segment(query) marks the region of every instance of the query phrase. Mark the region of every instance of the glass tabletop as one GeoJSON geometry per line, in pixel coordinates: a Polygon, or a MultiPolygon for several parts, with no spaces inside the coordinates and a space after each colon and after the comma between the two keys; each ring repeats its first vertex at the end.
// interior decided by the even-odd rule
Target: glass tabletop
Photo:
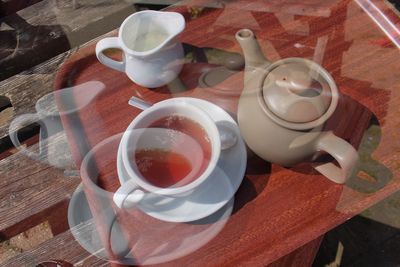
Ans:
{"type": "MultiPolygon", "coordinates": [[[[9,136],[20,158],[60,172],[60,180],[78,179],[66,188],[53,189],[60,196],[73,195],[68,216],[71,233],[80,245],[90,253],[106,260],[128,264],[202,264],[205,258],[211,265],[256,263],[262,265],[269,264],[307,244],[319,243],[324,234],[353,217],[371,220],[395,229],[386,240],[394,237],[399,226],[396,211],[392,216],[398,189],[399,118],[398,114],[399,24],[398,10],[388,2],[379,0],[283,1],[215,1],[190,0],[186,1],[136,1],[89,3],[77,1],[70,4],[42,1],[29,8],[39,11],[38,16],[28,15],[27,7],[5,17],[0,26],[0,33],[8,36],[2,59],[9,67],[0,85],[4,95],[0,100],[8,116],[0,130],[2,136],[9,136]],[[52,19],[44,17],[45,10],[53,10],[52,19]],[[149,166],[158,175],[149,179],[149,166]],[[73,17],[78,9],[88,15],[73,17]],[[193,173],[196,178],[180,183],[193,173]]],[[[321,254],[331,236],[341,235],[334,230],[328,233],[314,265],[322,264],[328,257],[321,254]]],[[[22,167],[20,175],[31,176],[34,170],[22,167]]],[[[351,264],[351,251],[343,257],[343,263],[351,264]]],[[[8,178],[16,166],[7,164],[8,178]]],[[[339,253],[335,246],[328,254],[339,253]]]]}

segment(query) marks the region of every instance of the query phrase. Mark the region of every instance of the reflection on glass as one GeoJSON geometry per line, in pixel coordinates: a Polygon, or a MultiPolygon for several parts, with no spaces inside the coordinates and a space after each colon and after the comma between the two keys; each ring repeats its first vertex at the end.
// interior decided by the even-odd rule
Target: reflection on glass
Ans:
{"type": "MultiPolygon", "coordinates": [[[[120,186],[118,180],[123,184],[129,183],[133,178],[126,173],[126,164],[121,159],[120,148],[122,133],[111,137],[98,144],[86,155],[81,167],[81,174],[87,198],[83,194],[81,186],[75,193],[69,208],[69,221],[72,233],[81,245],[87,250],[97,256],[114,261],[130,264],[154,264],[169,261],[186,255],[202,247],[217,235],[222,229],[231,214],[233,205],[233,194],[239,185],[242,178],[242,174],[236,180],[225,164],[232,165],[230,158],[238,155],[230,155],[219,163],[208,179],[188,195],[178,196],[163,196],[160,191],[149,192],[144,190],[144,197],[132,208],[118,209],[114,203],[115,195],[113,191],[120,186]]],[[[143,138],[144,130],[138,130],[131,133],[143,138]]],[[[163,178],[164,173],[160,172],[158,177],[163,178]]],[[[154,133],[146,132],[147,136],[154,133]]],[[[161,136],[156,135],[156,139],[161,136]]]]}
{"type": "Polygon", "coordinates": [[[400,34],[400,31],[393,22],[389,20],[389,19],[374,3],[369,0],[356,0],[356,2],[366,13],[376,24],[385,34],[397,47],[398,48],[400,48],[400,42],[399,38],[400,34]]]}
{"type": "Polygon", "coordinates": [[[91,81],[76,86],[55,91],[40,98],[35,104],[36,113],[27,114],[23,114],[17,117],[11,122],[10,129],[10,136],[11,140],[17,149],[25,155],[33,159],[61,169],[71,169],[74,165],[67,140],[61,120],[61,116],[70,116],[77,113],[91,103],[100,92],[105,88],[101,82],[91,81]],[[39,146],[37,151],[33,151],[21,145],[18,136],[18,129],[33,123],[38,123],[41,127],[39,139],[39,146]],[[73,94],[80,91],[84,91],[83,97],[75,100],[73,94]],[[62,107],[60,112],[59,104],[62,107]]]}

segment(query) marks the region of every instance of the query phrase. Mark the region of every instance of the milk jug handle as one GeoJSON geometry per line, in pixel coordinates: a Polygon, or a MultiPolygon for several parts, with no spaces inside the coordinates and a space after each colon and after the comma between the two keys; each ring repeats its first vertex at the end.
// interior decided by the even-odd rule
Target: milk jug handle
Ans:
{"type": "Polygon", "coordinates": [[[330,131],[322,134],[317,143],[317,150],[326,152],[336,159],[340,166],[339,168],[334,164],[329,162],[314,166],[315,169],[332,181],[336,183],[342,184],[346,182],[350,175],[358,160],[358,154],[356,150],[347,142],[341,138],[336,136],[330,131]]]}
{"type": "Polygon", "coordinates": [[[119,44],[118,37],[109,37],[101,40],[96,44],[96,55],[99,61],[103,64],[115,70],[123,72],[125,71],[125,63],[124,61],[120,61],[114,60],[108,57],[104,54],[104,50],[112,48],[114,48],[122,50],[121,46],[119,44]]]}

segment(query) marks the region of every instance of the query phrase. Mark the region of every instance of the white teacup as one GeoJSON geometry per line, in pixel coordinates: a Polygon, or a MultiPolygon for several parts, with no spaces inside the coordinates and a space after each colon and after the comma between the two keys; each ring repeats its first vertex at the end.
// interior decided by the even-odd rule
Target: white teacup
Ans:
{"type": "MultiPolygon", "coordinates": [[[[114,201],[119,208],[129,208],[134,206],[143,199],[146,194],[150,193],[163,196],[176,197],[181,197],[186,196],[191,193],[210,177],[216,166],[221,153],[221,136],[226,136],[217,126],[210,116],[203,110],[190,104],[172,99],[163,101],[156,104],[145,110],[134,119],[123,136],[119,147],[122,163],[128,177],[128,182],[121,185],[114,195],[114,201]],[[181,133],[177,135],[180,143],[175,146],[177,152],[183,154],[190,162],[192,166],[192,171],[178,183],[168,187],[158,187],[148,181],[139,170],[135,160],[132,159],[133,151],[137,149],[150,148],[148,149],[158,148],[163,149],[162,142],[157,141],[157,137],[151,134],[157,134],[167,136],[168,131],[172,129],[146,128],[156,121],[172,115],[185,117],[197,123],[202,127],[209,142],[211,154],[207,165],[201,173],[198,172],[200,166],[203,162],[203,150],[191,137],[186,134],[181,133]],[[146,134],[138,134],[138,129],[145,131],[151,130],[146,134]],[[192,175],[196,175],[196,177],[189,177],[192,175]],[[189,183],[182,182],[189,180],[189,183]]],[[[170,148],[170,143],[165,146],[170,148]]]]}

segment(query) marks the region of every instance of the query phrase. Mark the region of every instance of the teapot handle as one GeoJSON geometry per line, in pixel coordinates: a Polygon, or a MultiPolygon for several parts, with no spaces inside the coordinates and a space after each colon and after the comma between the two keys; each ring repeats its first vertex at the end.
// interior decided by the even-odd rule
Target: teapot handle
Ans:
{"type": "Polygon", "coordinates": [[[351,174],[353,168],[358,160],[358,154],[354,147],[347,142],[343,139],[338,137],[330,131],[323,133],[317,142],[316,147],[318,151],[324,151],[330,154],[339,163],[340,167],[338,167],[334,164],[329,162],[314,166],[314,168],[333,182],[341,184],[345,183],[351,174]]]}
{"type": "Polygon", "coordinates": [[[118,37],[108,37],[110,38],[105,38],[99,41],[96,45],[96,55],[99,61],[104,65],[118,71],[124,72],[125,68],[125,62],[123,61],[117,61],[110,58],[106,56],[103,52],[103,51],[107,49],[114,48],[122,50],[121,46],[119,44],[118,37]]]}

